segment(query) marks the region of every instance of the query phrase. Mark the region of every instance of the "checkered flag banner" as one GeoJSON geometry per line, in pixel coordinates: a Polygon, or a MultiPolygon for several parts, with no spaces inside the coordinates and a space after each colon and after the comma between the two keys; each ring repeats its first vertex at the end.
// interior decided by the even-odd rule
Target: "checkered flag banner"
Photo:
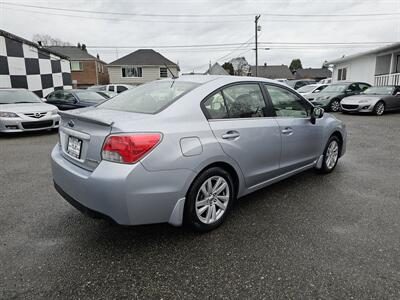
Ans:
{"type": "Polygon", "coordinates": [[[54,54],[20,41],[9,38],[10,37],[0,35],[0,88],[25,88],[35,93],[40,97],[44,97],[55,90],[66,89],[72,88],[70,65],[69,61],[54,54]]]}

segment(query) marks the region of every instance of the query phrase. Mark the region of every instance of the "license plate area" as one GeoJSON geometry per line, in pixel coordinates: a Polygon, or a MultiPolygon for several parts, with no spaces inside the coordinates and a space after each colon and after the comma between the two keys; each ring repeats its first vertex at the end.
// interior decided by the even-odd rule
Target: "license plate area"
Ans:
{"type": "Polygon", "coordinates": [[[82,144],[82,140],[79,139],[75,137],[69,136],[68,139],[67,147],[66,152],[71,156],[77,159],[80,159],[81,155],[82,144]]]}

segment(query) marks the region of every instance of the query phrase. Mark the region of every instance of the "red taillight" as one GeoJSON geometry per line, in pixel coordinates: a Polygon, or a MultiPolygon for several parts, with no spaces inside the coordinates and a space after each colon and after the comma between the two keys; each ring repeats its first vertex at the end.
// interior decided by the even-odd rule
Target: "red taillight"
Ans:
{"type": "Polygon", "coordinates": [[[117,135],[112,135],[108,137],[103,147],[102,152],[102,158],[105,160],[122,163],[135,163],[137,162],[152,149],[157,145],[161,138],[161,134],[157,133],[145,133],[141,134],[117,135]]]}

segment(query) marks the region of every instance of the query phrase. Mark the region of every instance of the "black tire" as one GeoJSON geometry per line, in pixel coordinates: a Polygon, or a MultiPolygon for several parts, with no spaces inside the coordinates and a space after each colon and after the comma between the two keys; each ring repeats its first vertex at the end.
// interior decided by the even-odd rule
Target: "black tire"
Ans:
{"type": "Polygon", "coordinates": [[[379,116],[383,115],[385,111],[385,103],[382,101],[380,101],[376,103],[373,110],[374,115],[379,116]]]}
{"type": "Polygon", "coordinates": [[[339,159],[339,157],[341,149],[341,144],[339,139],[335,136],[331,136],[326,145],[323,155],[323,160],[322,167],[319,169],[318,170],[320,173],[327,174],[332,172],[335,168],[339,159]],[[338,147],[338,153],[337,158],[333,166],[328,166],[327,161],[327,155],[328,149],[332,142],[336,142],[336,143],[338,147]]]}
{"type": "Polygon", "coordinates": [[[236,198],[236,190],[233,183],[232,177],[227,171],[222,168],[218,167],[212,167],[202,172],[193,182],[187,194],[184,211],[183,220],[184,225],[188,227],[193,230],[200,232],[205,232],[210,231],[216,228],[222,224],[226,218],[230,211],[234,201],[236,198]],[[220,218],[211,224],[207,224],[200,220],[197,214],[196,209],[196,200],[202,186],[205,182],[211,178],[219,177],[217,176],[224,178],[228,186],[229,192],[229,199],[227,202],[226,208],[220,218]]]}
{"type": "Polygon", "coordinates": [[[340,105],[340,101],[336,99],[335,99],[331,101],[329,106],[329,110],[333,112],[339,112],[341,110],[340,105]]]}

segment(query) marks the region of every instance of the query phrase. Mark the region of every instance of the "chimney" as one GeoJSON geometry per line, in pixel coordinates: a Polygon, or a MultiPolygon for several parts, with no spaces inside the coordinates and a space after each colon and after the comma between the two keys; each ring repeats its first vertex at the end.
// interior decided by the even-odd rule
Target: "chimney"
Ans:
{"type": "Polygon", "coordinates": [[[97,59],[100,59],[100,57],[98,53],[97,55],[97,59]]]}
{"type": "Polygon", "coordinates": [[[264,61],[264,67],[268,66],[267,65],[266,61],[265,63],[264,61]]]}
{"type": "Polygon", "coordinates": [[[40,48],[41,46],[42,48],[42,42],[41,41],[37,41],[37,42],[40,48]]]}

